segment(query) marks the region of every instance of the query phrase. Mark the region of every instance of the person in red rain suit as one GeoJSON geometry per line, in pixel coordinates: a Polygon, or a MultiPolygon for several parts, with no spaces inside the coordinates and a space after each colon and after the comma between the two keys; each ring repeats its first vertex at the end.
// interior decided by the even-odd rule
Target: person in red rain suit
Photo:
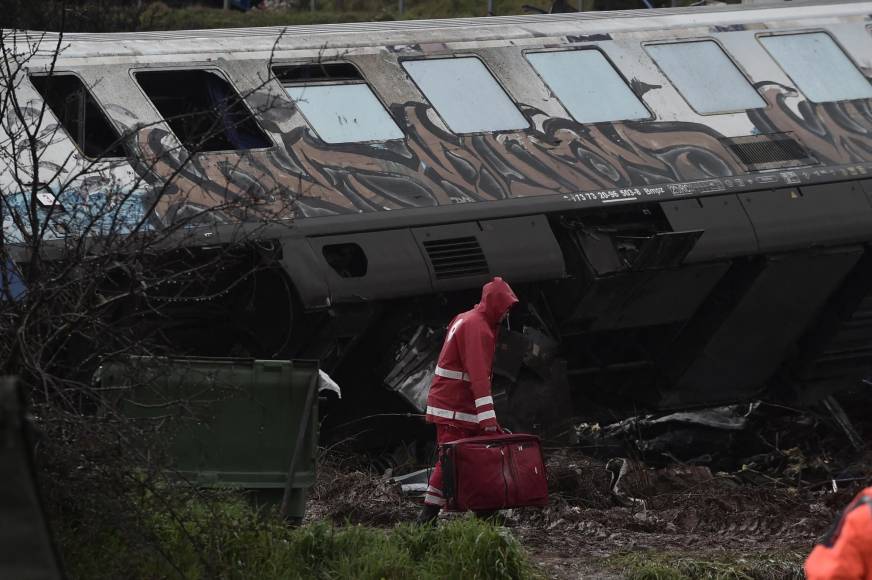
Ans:
{"type": "MultiPolygon", "coordinates": [[[[509,285],[498,276],[483,286],[481,300],[473,309],[458,315],[450,322],[428,395],[426,420],[436,425],[437,445],[460,439],[500,430],[494,409],[491,388],[491,378],[498,326],[518,300],[509,285]]],[[[438,461],[429,480],[423,509],[417,520],[420,524],[432,522],[446,502],[442,492],[442,466],[438,461]]]]}
{"type": "Polygon", "coordinates": [[[805,571],[808,580],[872,580],[872,487],[867,487],[858,494],[842,513],[834,526],[821,543],[815,547],[805,562],[805,571]]]}

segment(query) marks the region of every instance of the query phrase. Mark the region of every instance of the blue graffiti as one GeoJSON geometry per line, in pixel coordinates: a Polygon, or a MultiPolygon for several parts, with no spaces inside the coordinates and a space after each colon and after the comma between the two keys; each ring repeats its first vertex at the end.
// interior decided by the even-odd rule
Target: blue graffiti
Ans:
{"type": "MultiPolygon", "coordinates": [[[[123,192],[119,191],[88,191],[69,187],[60,192],[57,187],[46,186],[37,195],[36,224],[42,240],[59,240],[84,236],[103,237],[129,234],[133,231],[152,231],[155,225],[146,214],[148,207],[148,196],[146,191],[123,192]]],[[[28,240],[33,230],[29,209],[31,200],[31,191],[4,195],[2,211],[5,242],[11,244],[22,244],[28,240]]]]}
{"type": "Polygon", "coordinates": [[[26,293],[26,286],[22,277],[16,265],[11,259],[7,259],[5,265],[3,273],[0,273],[0,281],[4,286],[0,294],[0,298],[5,299],[8,294],[14,302],[23,298],[26,293]]]}

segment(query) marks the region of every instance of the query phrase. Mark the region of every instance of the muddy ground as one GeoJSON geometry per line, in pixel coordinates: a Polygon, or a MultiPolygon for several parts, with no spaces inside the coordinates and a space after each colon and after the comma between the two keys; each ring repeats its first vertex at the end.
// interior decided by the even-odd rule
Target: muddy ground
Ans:
{"type": "MultiPolygon", "coordinates": [[[[766,579],[802,578],[801,564],[818,539],[826,533],[842,509],[861,488],[872,483],[872,451],[863,445],[872,439],[872,392],[866,386],[839,396],[853,431],[854,446],[847,430],[824,409],[792,409],[779,405],[752,405],[740,429],[729,431],[674,425],[647,430],[637,423],[619,439],[605,437],[609,429],[593,425],[577,430],[581,437],[572,445],[565,444],[544,447],[551,503],[544,508],[505,511],[504,527],[525,546],[546,578],[567,578],[721,578],[766,579]]],[[[306,518],[386,527],[415,519],[420,500],[403,496],[372,464],[352,455],[330,454],[323,463],[306,518]]],[[[405,473],[419,465],[396,466],[393,473],[405,473]]]]}
{"type": "MultiPolygon", "coordinates": [[[[611,489],[613,477],[607,463],[571,449],[546,449],[551,499],[548,508],[506,511],[503,525],[527,548],[546,578],[622,578],[673,577],[656,575],[658,562],[671,569],[676,566],[689,577],[727,577],[774,578],[797,577],[802,559],[861,485],[858,480],[833,488],[832,483],[814,484],[787,481],[746,468],[736,473],[713,473],[709,467],[677,464],[654,468],[629,459],[617,493],[611,489]]],[[[385,477],[356,467],[354,461],[326,461],[308,509],[307,520],[323,519],[387,527],[413,519],[419,508],[418,501],[403,496],[385,477]]]]}

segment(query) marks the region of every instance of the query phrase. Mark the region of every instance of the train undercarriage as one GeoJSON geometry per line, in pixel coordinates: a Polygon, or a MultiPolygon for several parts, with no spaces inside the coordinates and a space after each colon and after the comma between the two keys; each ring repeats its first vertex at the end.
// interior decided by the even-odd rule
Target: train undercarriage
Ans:
{"type": "MultiPolygon", "coordinates": [[[[763,399],[798,405],[813,404],[837,390],[857,385],[872,366],[872,256],[860,226],[822,229],[804,225],[794,212],[792,230],[773,217],[770,231],[729,205],[738,197],[709,198],[524,217],[541,232],[528,239],[529,230],[499,241],[500,260],[514,253],[519,269],[492,267],[487,238],[452,236],[427,254],[432,268],[452,289],[388,298],[369,299],[363,294],[318,308],[306,308],[287,267],[290,245],[279,239],[250,249],[224,264],[205,291],[167,292],[165,308],[157,324],[166,343],[179,353],[213,356],[316,359],[343,388],[344,400],[327,404],[323,431],[326,439],[358,438],[365,446],[387,444],[428,432],[420,417],[446,323],[456,314],[475,305],[481,283],[502,273],[522,300],[501,331],[494,369],[494,387],[498,417],[507,427],[561,438],[578,421],[611,421],[642,412],[700,408],[763,399]],[[558,262],[563,275],[545,277],[529,270],[555,269],[549,262],[558,262]]],[[[332,272],[347,282],[379,262],[364,242],[322,252],[332,272]]],[[[757,201],[789,194],[772,190],[757,201]]],[[[478,222],[481,232],[487,233],[487,222],[478,222]]],[[[803,192],[807,201],[815,192],[803,192]]]]}

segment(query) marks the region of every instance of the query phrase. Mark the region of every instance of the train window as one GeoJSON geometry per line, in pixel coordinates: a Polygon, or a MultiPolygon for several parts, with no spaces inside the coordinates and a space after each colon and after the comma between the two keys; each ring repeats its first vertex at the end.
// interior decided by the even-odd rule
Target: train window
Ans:
{"type": "Polygon", "coordinates": [[[30,80],[56,118],[82,153],[88,158],[121,157],[126,156],[118,131],[113,127],[90,92],[75,74],[54,74],[43,76],[31,76],[30,80]]]}
{"type": "Polygon", "coordinates": [[[702,114],[724,113],[765,107],[766,103],[717,43],[711,40],[649,45],[646,48],[663,72],[674,84],[694,110],[702,114]]]}
{"type": "Polygon", "coordinates": [[[403,139],[404,135],[354,65],[347,63],[329,63],[322,64],[281,67],[274,67],[273,71],[319,138],[327,143],[378,142],[403,139]]]}
{"type": "Polygon", "coordinates": [[[829,35],[823,32],[759,37],[759,40],[807,98],[814,102],[824,102],[872,97],[872,85],[854,65],[847,56],[829,35]]]}
{"type": "Polygon", "coordinates": [[[180,141],[189,151],[204,152],[266,148],[272,145],[237,92],[224,77],[215,71],[203,70],[174,70],[170,71],[141,71],[135,73],[135,78],[180,141]]]}
{"type": "Polygon", "coordinates": [[[603,54],[596,50],[575,50],[556,52],[530,53],[526,55],[528,60],[572,116],[580,123],[587,123],[650,118],[650,113],[603,54]]]}
{"type": "Polygon", "coordinates": [[[456,58],[404,61],[402,65],[451,130],[457,133],[475,133],[525,129],[530,125],[481,61],[474,57],[460,57],[456,58]]]}

